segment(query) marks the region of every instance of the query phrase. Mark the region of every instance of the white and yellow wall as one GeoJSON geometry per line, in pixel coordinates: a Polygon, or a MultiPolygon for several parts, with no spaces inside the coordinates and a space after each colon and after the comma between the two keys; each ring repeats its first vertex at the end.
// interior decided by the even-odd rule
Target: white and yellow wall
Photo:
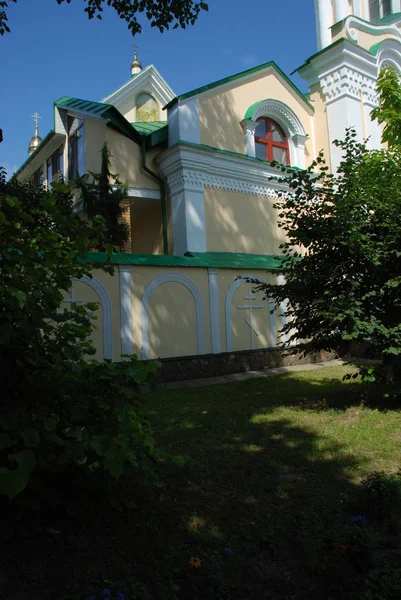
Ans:
{"type": "Polygon", "coordinates": [[[73,282],[73,293],[66,295],[63,306],[69,306],[71,302],[97,302],[99,306],[94,323],[93,342],[97,350],[96,359],[121,360],[121,354],[136,354],[143,359],[196,355],[273,347],[279,346],[282,342],[279,336],[280,329],[284,322],[284,306],[270,314],[274,308],[273,303],[264,301],[262,292],[254,292],[254,285],[245,281],[246,276],[262,282],[272,283],[281,281],[278,273],[252,269],[248,271],[226,268],[212,268],[116,265],[113,276],[100,270],[93,271],[93,277],[73,282]]]}

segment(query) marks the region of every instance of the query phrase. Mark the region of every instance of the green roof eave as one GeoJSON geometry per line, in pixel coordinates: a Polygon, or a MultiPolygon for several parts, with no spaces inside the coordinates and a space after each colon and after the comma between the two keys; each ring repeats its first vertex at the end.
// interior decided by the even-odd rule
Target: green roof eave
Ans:
{"type": "Polygon", "coordinates": [[[168,137],[168,125],[167,121],[156,121],[152,122],[134,122],[130,124],[134,127],[138,133],[142,138],[147,140],[150,147],[153,147],[160,143],[167,141],[168,137]]]}
{"type": "Polygon", "coordinates": [[[138,144],[141,145],[141,137],[138,133],[125,118],[113,105],[74,98],[64,96],[55,101],[54,105],[60,108],[68,109],[81,113],[106,120],[108,124],[118,131],[138,144]]]}
{"type": "Polygon", "coordinates": [[[11,180],[17,178],[21,173],[39,153],[48,142],[53,138],[55,134],[55,130],[50,130],[40,144],[36,149],[27,159],[16,172],[12,175],[11,180]]]}
{"type": "Polygon", "coordinates": [[[182,256],[168,255],[141,254],[125,253],[113,253],[110,260],[108,253],[102,252],[89,252],[85,260],[80,259],[80,262],[85,262],[91,264],[135,265],[138,266],[158,266],[170,268],[176,268],[180,267],[189,268],[211,268],[234,269],[256,269],[276,271],[281,269],[285,258],[283,255],[259,255],[251,254],[222,252],[188,253],[182,256]]]}
{"type": "Polygon", "coordinates": [[[177,96],[170,101],[164,108],[167,109],[171,107],[178,102],[184,101],[189,98],[231,82],[235,81],[252,74],[267,68],[273,68],[279,74],[306,105],[314,111],[314,107],[313,106],[299,89],[280,68],[274,61],[270,61],[263,64],[216,81],[198,88],[197,88],[182,95],[177,96]]]}
{"type": "Polygon", "coordinates": [[[291,75],[299,71],[309,64],[317,57],[321,55],[327,51],[333,48],[342,43],[347,42],[361,49],[362,47],[356,43],[343,37],[342,37],[331,44],[320,50],[306,59],[302,65],[291,72],[291,75]]]}

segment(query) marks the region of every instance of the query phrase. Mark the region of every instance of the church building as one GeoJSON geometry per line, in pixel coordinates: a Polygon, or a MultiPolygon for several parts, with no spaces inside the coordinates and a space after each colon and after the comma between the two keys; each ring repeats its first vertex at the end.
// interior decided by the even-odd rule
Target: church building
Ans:
{"type": "MultiPolygon", "coordinates": [[[[95,269],[92,277],[75,282],[64,302],[99,302],[94,341],[98,359],[120,360],[121,354],[136,353],[140,358],[177,357],[263,349],[279,346],[284,307],[272,313],[273,305],[243,279],[248,276],[263,281],[282,283],[280,245],[286,238],[278,226],[274,203],[282,173],[270,164],[275,161],[304,170],[322,149],[334,173],[342,157],[332,141],[344,137],[346,127],[354,126],[360,140],[369,137],[370,148],[381,147],[381,128],[369,118],[375,104],[378,71],[389,64],[401,73],[401,0],[315,0],[318,51],[297,68],[309,91],[304,95],[273,60],[177,96],[153,64],[143,68],[135,53],[129,80],[100,101],[63,96],[54,102],[54,129],[41,141],[37,126],[29,148],[30,156],[15,175],[21,181],[29,178],[48,186],[62,175],[69,183],[90,172],[100,172],[102,146],[106,140],[111,154],[111,171],[128,185],[124,217],[130,232],[126,246],[113,256],[114,276],[95,269]]],[[[106,260],[104,253],[90,253],[89,259],[97,264],[106,260]]],[[[76,211],[84,210],[77,195],[76,211]]]]}

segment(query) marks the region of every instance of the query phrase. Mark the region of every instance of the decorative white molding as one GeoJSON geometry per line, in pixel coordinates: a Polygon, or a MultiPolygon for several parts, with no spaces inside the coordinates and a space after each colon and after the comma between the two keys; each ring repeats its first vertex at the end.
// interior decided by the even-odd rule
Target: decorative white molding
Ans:
{"type": "Polygon", "coordinates": [[[112,314],[111,303],[108,295],[102,284],[95,279],[85,275],[80,279],[72,278],[73,281],[78,281],[84,283],[93,289],[98,295],[102,304],[103,314],[103,353],[104,359],[112,360],[112,314]]]}
{"type": "Polygon", "coordinates": [[[171,101],[175,96],[174,92],[160,74],[154,65],[150,65],[130,79],[119,88],[100,101],[114,105],[117,109],[127,101],[130,97],[134,99],[139,91],[143,89],[149,90],[148,92],[155,96],[162,106],[171,101]]]}
{"type": "Polygon", "coordinates": [[[132,314],[131,283],[131,279],[132,265],[119,265],[120,298],[120,321],[121,343],[121,354],[133,354],[133,337],[132,314]]]}
{"type": "Polygon", "coordinates": [[[397,25],[401,20],[391,24],[374,24],[368,21],[352,15],[345,20],[345,32],[347,37],[352,41],[357,42],[358,40],[358,31],[366,32],[374,36],[391,35],[395,38],[401,40],[401,33],[397,26],[397,25]]]}
{"type": "MultiPolygon", "coordinates": [[[[233,351],[232,332],[232,303],[233,297],[237,289],[242,285],[246,283],[246,279],[248,278],[256,280],[262,283],[266,283],[263,279],[252,274],[246,274],[235,280],[233,282],[227,292],[225,303],[226,329],[226,338],[227,352],[233,351]]],[[[269,298],[267,301],[267,307],[269,311],[270,346],[271,347],[277,347],[277,337],[275,319],[275,308],[273,300],[269,298]]]]}
{"type": "Polygon", "coordinates": [[[220,339],[220,329],[219,308],[218,285],[218,268],[208,268],[209,291],[210,311],[211,338],[212,342],[212,353],[216,354],[221,352],[220,339]]]}
{"type": "Polygon", "coordinates": [[[256,157],[255,140],[255,131],[258,125],[258,123],[251,119],[243,119],[240,124],[245,135],[246,145],[246,154],[251,157],[256,157]]]}
{"type": "Polygon", "coordinates": [[[244,194],[262,196],[275,199],[279,190],[286,190],[285,186],[278,181],[283,176],[279,170],[262,161],[250,160],[245,156],[232,155],[209,148],[188,146],[179,144],[162,153],[158,160],[159,169],[163,176],[166,177],[171,194],[189,190],[201,191],[206,187],[240,192],[244,194]]]}
{"type": "Polygon", "coordinates": [[[381,43],[380,48],[377,54],[377,62],[379,71],[387,66],[391,66],[393,68],[399,73],[401,72],[401,41],[392,39],[394,40],[386,40],[381,43]]]}
{"type": "Polygon", "coordinates": [[[260,102],[253,112],[252,119],[256,121],[259,117],[266,116],[273,118],[279,122],[289,136],[300,135],[305,135],[305,131],[300,121],[294,112],[287,105],[280,101],[272,99],[265,99],[260,102]]]}
{"type": "Polygon", "coordinates": [[[142,351],[141,355],[143,360],[149,359],[150,350],[149,343],[149,325],[148,316],[150,299],[154,291],[161,285],[168,282],[172,282],[179,283],[187,288],[191,293],[194,299],[196,309],[197,331],[198,354],[205,354],[204,315],[202,297],[197,287],[186,277],[178,274],[170,273],[165,273],[156,277],[147,287],[142,298],[142,351]]]}

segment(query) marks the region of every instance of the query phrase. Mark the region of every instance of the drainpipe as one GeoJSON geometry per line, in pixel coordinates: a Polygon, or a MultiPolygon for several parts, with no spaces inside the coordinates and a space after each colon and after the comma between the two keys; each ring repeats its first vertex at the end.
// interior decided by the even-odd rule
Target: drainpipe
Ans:
{"type": "Polygon", "coordinates": [[[162,220],[163,242],[163,250],[165,255],[169,254],[168,253],[167,220],[166,199],[166,189],[164,180],[155,172],[148,168],[146,164],[146,140],[142,139],[141,147],[142,155],[142,168],[152,177],[159,182],[160,186],[160,190],[162,207],[162,220]]]}

